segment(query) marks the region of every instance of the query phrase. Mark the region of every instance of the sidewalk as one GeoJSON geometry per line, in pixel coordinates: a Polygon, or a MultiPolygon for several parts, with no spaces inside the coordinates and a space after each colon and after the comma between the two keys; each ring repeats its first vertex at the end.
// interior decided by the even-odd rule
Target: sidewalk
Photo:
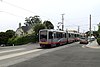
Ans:
{"type": "Polygon", "coordinates": [[[27,43],[29,44],[18,45],[12,46],[14,45],[10,46],[6,46],[2,47],[0,45],[0,50],[4,49],[17,48],[21,48],[25,47],[23,48],[28,47],[33,47],[34,48],[39,47],[39,44],[37,43],[27,43]]]}
{"type": "Polygon", "coordinates": [[[100,49],[100,45],[98,45],[97,40],[90,42],[86,45],[83,47],[94,48],[100,49]]]}

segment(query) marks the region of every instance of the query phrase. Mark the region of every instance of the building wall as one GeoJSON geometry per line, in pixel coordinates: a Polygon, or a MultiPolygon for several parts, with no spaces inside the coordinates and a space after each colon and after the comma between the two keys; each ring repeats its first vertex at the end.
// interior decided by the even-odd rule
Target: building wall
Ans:
{"type": "Polygon", "coordinates": [[[29,33],[27,34],[31,34],[34,33],[33,29],[31,29],[27,31],[29,33]]]}
{"type": "Polygon", "coordinates": [[[31,29],[26,32],[23,31],[22,28],[18,28],[16,31],[16,34],[15,35],[19,37],[25,36],[30,34],[34,33],[33,29],[31,29]]]}
{"type": "Polygon", "coordinates": [[[18,28],[16,31],[15,35],[19,37],[26,35],[25,34],[23,30],[21,29],[23,28],[18,28]]]}

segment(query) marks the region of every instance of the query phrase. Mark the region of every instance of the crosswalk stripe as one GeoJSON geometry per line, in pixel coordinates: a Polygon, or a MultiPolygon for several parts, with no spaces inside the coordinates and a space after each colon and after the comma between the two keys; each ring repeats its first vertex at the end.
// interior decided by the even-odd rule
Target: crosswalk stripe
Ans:
{"type": "Polygon", "coordinates": [[[3,51],[0,51],[0,53],[4,53],[16,51],[23,50],[26,48],[18,48],[20,49],[15,49],[3,51]]]}
{"type": "Polygon", "coordinates": [[[14,57],[24,55],[30,53],[40,51],[44,49],[34,49],[36,50],[25,51],[27,52],[22,52],[14,54],[4,55],[6,56],[0,56],[0,60],[2,60],[14,57]]]}

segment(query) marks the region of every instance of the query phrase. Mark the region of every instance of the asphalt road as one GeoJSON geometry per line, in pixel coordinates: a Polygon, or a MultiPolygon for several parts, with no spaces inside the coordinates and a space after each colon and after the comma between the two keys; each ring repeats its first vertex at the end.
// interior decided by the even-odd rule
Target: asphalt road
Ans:
{"type": "Polygon", "coordinates": [[[36,54],[30,54],[31,56],[32,57],[22,62],[17,63],[13,65],[8,66],[11,67],[100,67],[100,49],[85,48],[85,47],[83,48],[81,43],[81,45],[77,43],[72,44],[59,47],[48,49],[44,49],[40,51],[35,53],[36,54]],[[34,55],[36,55],[37,53],[38,55],[34,57],[34,55]]]}
{"type": "Polygon", "coordinates": [[[83,44],[79,44],[78,42],[70,44],[69,44],[62,46],[54,48],[42,49],[40,48],[39,44],[30,44],[19,46],[4,47],[0,47],[0,67],[100,67],[100,49],[96,49],[84,47],[83,46],[82,48],[83,44]]]}
{"type": "Polygon", "coordinates": [[[31,43],[31,44],[21,45],[21,46],[5,46],[5,47],[0,47],[0,67],[8,67],[9,65],[13,65],[13,64],[19,63],[21,62],[27,60],[31,58],[34,56],[32,55],[34,53],[35,56],[35,51],[37,52],[37,50],[36,49],[39,49],[40,47],[39,44],[33,44],[31,43]],[[34,50],[35,50],[35,51],[34,50]]]}

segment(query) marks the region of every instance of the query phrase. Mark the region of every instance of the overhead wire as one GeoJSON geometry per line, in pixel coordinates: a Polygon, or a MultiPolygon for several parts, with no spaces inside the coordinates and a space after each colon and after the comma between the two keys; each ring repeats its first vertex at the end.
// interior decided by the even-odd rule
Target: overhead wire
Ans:
{"type": "MultiPolygon", "coordinates": [[[[35,15],[39,15],[38,14],[32,11],[27,9],[14,4],[8,2],[3,0],[2,2],[3,2],[9,5],[20,9],[26,11],[35,15]]],[[[48,18],[47,17],[42,15],[42,17],[46,17],[44,18],[50,19],[48,18]]]]}
{"type": "MultiPolygon", "coordinates": [[[[77,21],[82,22],[85,20],[82,19],[88,19],[88,17],[82,17],[84,18],[80,18],[67,20],[67,22],[70,21],[75,21],[73,22],[77,21]]],[[[82,26],[89,26],[89,22],[88,24],[77,25],[73,24],[65,26],[66,27],[68,27],[73,26],[71,27],[75,26],[73,27],[82,26]]],[[[97,16],[91,16],[94,17],[99,17],[97,16]]],[[[96,24],[91,24],[94,25],[98,25],[96,24]]],[[[88,20],[87,21],[88,23],[88,20]]]]}
{"type": "Polygon", "coordinates": [[[27,11],[32,13],[37,14],[35,13],[34,12],[24,8],[13,4],[3,0],[2,2],[3,2],[14,7],[27,11]]]}
{"type": "MultiPolygon", "coordinates": [[[[17,5],[14,5],[14,4],[8,2],[3,0],[0,1],[10,5],[14,7],[19,8],[20,9],[32,13],[36,15],[38,14],[30,10],[28,10],[29,9],[24,8],[17,5]]],[[[77,21],[80,21],[81,20],[82,21],[82,19],[85,19],[89,17],[77,18],[76,20],[75,18],[72,19],[67,21],[76,21],[77,20],[77,21]],[[81,19],[79,20],[79,19],[81,19]]],[[[17,16],[17,17],[22,17],[22,16],[19,16],[12,13],[11,12],[3,11],[3,12],[10,14],[10,15],[17,16]]],[[[81,26],[81,25],[73,25],[73,26],[81,26]]],[[[72,25],[69,25],[64,27],[67,27],[72,25]]],[[[92,17],[97,17],[97,16],[92,16],[92,17]]],[[[42,16],[47,18],[46,16],[42,16]]],[[[84,26],[86,26],[85,24],[84,26]]],[[[1,11],[0,11],[1,12],[1,11]]],[[[88,25],[88,24],[87,24],[88,25]]],[[[82,25],[83,26],[83,25],[82,25]]]]}
{"type": "Polygon", "coordinates": [[[5,11],[1,11],[10,15],[11,15],[22,18],[25,18],[23,16],[19,16],[12,13],[5,11]]]}

